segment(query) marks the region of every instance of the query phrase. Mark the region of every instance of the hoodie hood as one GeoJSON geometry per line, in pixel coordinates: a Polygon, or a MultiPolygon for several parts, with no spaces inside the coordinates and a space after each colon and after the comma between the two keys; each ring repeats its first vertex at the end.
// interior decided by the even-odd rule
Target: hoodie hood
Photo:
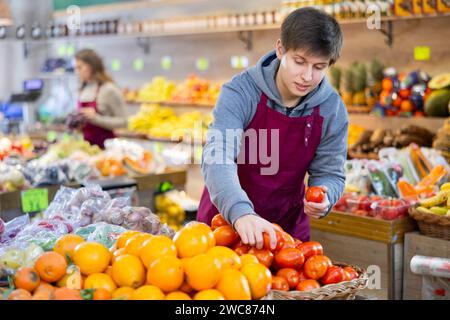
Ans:
{"type": "MultiPolygon", "coordinates": [[[[287,107],[283,103],[275,81],[275,77],[279,67],[280,62],[277,58],[275,50],[272,50],[260,59],[255,67],[249,69],[248,73],[260,90],[266,94],[270,101],[274,103],[276,108],[283,108],[287,107]]],[[[301,100],[300,104],[294,107],[293,111],[300,110],[306,107],[306,110],[312,109],[316,106],[321,104],[327,100],[331,94],[336,92],[329,82],[326,75],[319,85],[305,97],[301,100]]]]}

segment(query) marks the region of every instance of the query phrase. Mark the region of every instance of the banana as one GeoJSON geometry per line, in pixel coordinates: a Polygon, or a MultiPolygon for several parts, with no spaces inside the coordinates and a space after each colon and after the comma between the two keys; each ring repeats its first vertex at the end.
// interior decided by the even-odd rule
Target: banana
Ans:
{"type": "Polygon", "coordinates": [[[434,214],[431,210],[430,212],[430,209],[420,206],[416,208],[416,210],[423,213],[434,214]]]}
{"type": "Polygon", "coordinates": [[[448,210],[446,209],[448,208],[442,207],[433,207],[429,209],[429,210],[435,214],[444,216],[445,215],[446,215],[448,210]]]}
{"type": "Polygon", "coordinates": [[[430,198],[420,200],[420,205],[427,208],[438,206],[442,203],[447,201],[449,197],[450,191],[439,191],[438,194],[430,198]]]}
{"type": "Polygon", "coordinates": [[[450,191],[450,182],[446,182],[448,183],[445,183],[441,186],[440,191],[450,191]]]}

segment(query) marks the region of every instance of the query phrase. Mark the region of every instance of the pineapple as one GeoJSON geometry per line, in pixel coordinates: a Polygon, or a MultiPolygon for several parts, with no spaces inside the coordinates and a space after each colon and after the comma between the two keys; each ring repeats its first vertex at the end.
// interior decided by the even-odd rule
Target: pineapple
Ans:
{"type": "Polygon", "coordinates": [[[367,82],[367,73],[365,65],[361,63],[355,63],[353,67],[354,77],[354,87],[355,93],[353,97],[353,101],[354,105],[358,105],[361,106],[366,105],[366,95],[365,90],[367,82]]]}
{"type": "Polygon", "coordinates": [[[343,81],[344,88],[341,94],[345,105],[348,106],[352,106],[353,104],[354,84],[354,76],[353,72],[351,68],[350,68],[346,70],[345,69],[343,81]]]}
{"type": "Polygon", "coordinates": [[[330,71],[330,78],[332,86],[339,92],[340,91],[341,75],[342,72],[341,71],[338,67],[332,66],[329,71],[330,71]]]}

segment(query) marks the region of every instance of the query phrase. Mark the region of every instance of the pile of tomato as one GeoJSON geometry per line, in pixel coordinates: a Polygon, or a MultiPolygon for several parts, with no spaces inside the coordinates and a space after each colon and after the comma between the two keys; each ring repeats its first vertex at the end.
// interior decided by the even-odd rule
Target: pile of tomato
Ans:
{"type": "Polygon", "coordinates": [[[217,246],[225,246],[231,248],[240,256],[247,254],[255,255],[259,262],[269,268],[272,274],[272,289],[286,291],[294,290],[301,291],[307,291],[315,289],[325,285],[334,284],[346,281],[350,281],[360,276],[355,269],[351,267],[347,267],[343,268],[339,266],[333,265],[332,261],[324,254],[323,246],[318,242],[314,241],[304,242],[294,238],[286,232],[277,224],[273,224],[276,231],[277,244],[275,249],[271,249],[270,244],[270,240],[268,234],[264,233],[264,244],[261,250],[243,243],[238,234],[224,218],[219,213],[212,219],[211,228],[213,231],[217,246]]]}

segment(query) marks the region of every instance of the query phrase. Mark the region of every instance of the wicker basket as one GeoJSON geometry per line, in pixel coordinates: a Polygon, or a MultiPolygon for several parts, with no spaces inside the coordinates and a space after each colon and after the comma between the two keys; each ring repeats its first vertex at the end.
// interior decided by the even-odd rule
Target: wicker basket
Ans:
{"type": "Polygon", "coordinates": [[[368,280],[368,276],[365,270],[359,267],[337,262],[333,262],[333,265],[343,267],[350,266],[358,272],[359,277],[350,281],[340,282],[342,283],[328,285],[309,291],[301,292],[303,291],[287,291],[271,290],[262,300],[354,300],[357,292],[367,287],[368,280]]]}
{"type": "Polygon", "coordinates": [[[418,224],[421,233],[427,236],[448,240],[450,240],[450,216],[442,216],[423,212],[416,210],[416,207],[410,207],[409,212],[410,216],[416,220],[418,224]]]}

